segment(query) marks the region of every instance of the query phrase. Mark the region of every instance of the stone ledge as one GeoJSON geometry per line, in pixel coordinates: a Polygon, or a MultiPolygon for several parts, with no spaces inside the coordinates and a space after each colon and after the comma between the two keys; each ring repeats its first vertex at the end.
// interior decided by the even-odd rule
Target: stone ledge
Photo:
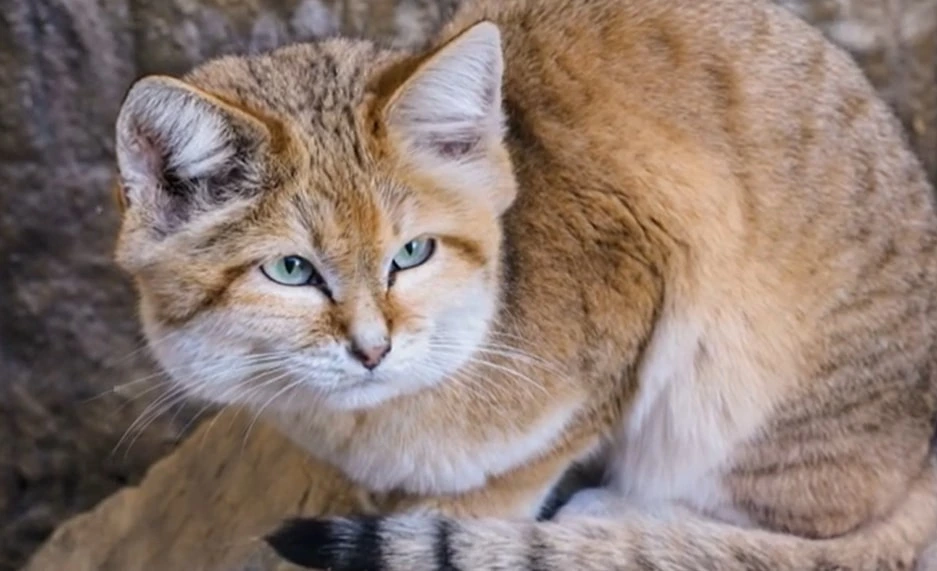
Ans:
{"type": "Polygon", "coordinates": [[[277,561],[259,538],[286,517],[303,514],[348,513],[356,504],[354,487],[336,471],[311,459],[276,430],[259,422],[250,427],[251,416],[245,413],[225,413],[202,424],[176,451],[154,464],[138,486],[123,488],[91,510],[66,521],[33,557],[23,571],[47,571],[63,569],[70,571],[282,571],[293,567],[277,561]]]}

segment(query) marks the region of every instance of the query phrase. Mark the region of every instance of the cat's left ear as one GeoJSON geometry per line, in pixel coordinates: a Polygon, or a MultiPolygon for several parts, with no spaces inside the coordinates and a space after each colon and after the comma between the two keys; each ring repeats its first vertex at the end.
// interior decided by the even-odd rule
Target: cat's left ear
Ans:
{"type": "Polygon", "coordinates": [[[404,155],[421,168],[436,174],[443,180],[459,184],[476,193],[484,193],[498,212],[503,212],[514,199],[513,179],[503,141],[505,120],[502,105],[502,86],[504,66],[500,31],[494,23],[485,21],[467,29],[429,56],[395,92],[385,108],[385,119],[391,138],[404,147],[404,155]]]}
{"type": "Polygon", "coordinates": [[[163,235],[197,216],[232,200],[256,195],[263,183],[272,133],[262,120],[182,81],[166,77],[150,76],[136,82],[125,97],[116,124],[116,151],[120,182],[119,204],[126,210],[133,210],[163,235]]]}

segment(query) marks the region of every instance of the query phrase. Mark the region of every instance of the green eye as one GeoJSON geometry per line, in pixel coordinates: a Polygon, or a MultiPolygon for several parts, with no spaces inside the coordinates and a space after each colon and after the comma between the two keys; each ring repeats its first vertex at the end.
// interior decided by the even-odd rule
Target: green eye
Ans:
{"type": "Polygon", "coordinates": [[[435,240],[431,238],[419,238],[409,242],[402,248],[398,252],[394,258],[392,264],[393,271],[400,271],[416,267],[424,263],[431,257],[435,250],[435,240]]]}
{"type": "Polygon", "coordinates": [[[271,280],[280,284],[289,286],[312,285],[316,285],[317,273],[311,262],[299,256],[287,256],[261,265],[262,272],[271,280]]]}

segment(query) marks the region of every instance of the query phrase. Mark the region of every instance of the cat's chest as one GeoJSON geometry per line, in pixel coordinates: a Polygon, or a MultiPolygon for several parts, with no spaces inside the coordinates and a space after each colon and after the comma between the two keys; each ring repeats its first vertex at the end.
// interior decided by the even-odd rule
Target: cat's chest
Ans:
{"type": "Polygon", "coordinates": [[[472,438],[462,431],[443,427],[436,430],[416,430],[405,417],[364,434],[345,431],[342,435],[334,427],[319,426],[282,417],[274,420],[289,436],[315,456],[339,469],[356,482],[375,492],[402,490],[415,494],[440,495],[459,493],[483,486],[490,477],[524,464],[547,448],[563,431],[574,416],[575,408],[571,405],[553,411],[525,430],[499,432],[498,437],[472,438]]]}
{"type": "Polygon", "coordinates": [[[497,455],[485,450],[472,449],[455,442],[446,442],[445,438],[430,438],[418,436],[408,438],[407,442],[385,442],[377,441],[365,446],[356,446],[342,450],[319,448],[312,451],[324,460],[336,466],[352,479],[374,492],[387,492],[400,489],[419,494],[437,494],[456,493],[481,486],[486,482],[488,470],[497,462],[497,455]]]}
{"type": "Polygon", "coordinates": [[[677,502],[740,524],[745,519],[731,508],[730,494],[723,477],[734,460],[737,447],[753,435],[763,423],[770,406],[769,387],[776,384],[751,355],[748,331],[728,319],[718,322],[694,314],[673,316],[665,314],[654,334],[639,367],[639,389],[606,454],[606,464],[614,488],[631,502],[640,505],[658,505],[677,502]]]}

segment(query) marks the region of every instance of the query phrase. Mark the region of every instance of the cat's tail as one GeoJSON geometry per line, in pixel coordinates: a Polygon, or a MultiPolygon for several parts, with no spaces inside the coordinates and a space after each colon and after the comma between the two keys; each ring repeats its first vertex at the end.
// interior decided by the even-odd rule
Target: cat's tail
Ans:
{"type": "Polygon", "coordinates": [[[636,519],[617,521],[594,518],[574,518],[561,523],[480,519],[451,519],[426,516],[294,519],[266,539],[280,556],[303,567],[336,571],[567,571],[631,570],[678,571],[717,569],[721,571],[793,571],[847,569],[851,571],[911,570],[937,527],[937,480],[932,473],[909,492],[905,500],[887,517],[870,523],[848,534],[835,538],[816,540],[732,526],[699,519],[670,522],[636,519]]]}

